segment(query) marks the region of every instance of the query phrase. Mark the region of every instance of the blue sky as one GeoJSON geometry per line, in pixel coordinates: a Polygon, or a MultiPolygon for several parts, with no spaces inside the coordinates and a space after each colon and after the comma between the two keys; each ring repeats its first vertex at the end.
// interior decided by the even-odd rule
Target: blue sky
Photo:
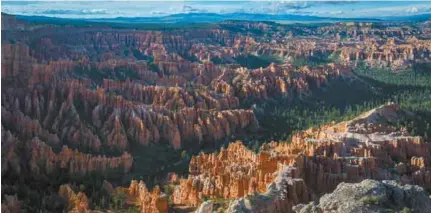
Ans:
{"type": "Polygon", "coordinates": [[[2,12],[23,15],[40,15],[53,17],[74,18],[102,18],[125,17],[142,17],[161,16],[182,13],[231,13],[238,12],[249,13],[282,14],[308,15],[326,17],[357,18],[369,18],[387,16],[399,16],[425,14],[431,13],[431,1],[350,1],[346,2],[336,1],[327,2],[317,1],[178,1],[174,0],[164,1],[149,1],[145,0],[137,1],[43,1],[36,2],[30,1],[15,1],[2,1],[2,12]]]}

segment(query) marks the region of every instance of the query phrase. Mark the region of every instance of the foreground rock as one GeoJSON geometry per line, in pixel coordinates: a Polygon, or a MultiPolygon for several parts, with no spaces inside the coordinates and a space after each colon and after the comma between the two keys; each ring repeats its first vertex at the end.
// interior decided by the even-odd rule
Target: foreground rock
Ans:
{"type": "Polygon", "coordinates": [[[229,206],[227,212],[237,213],[248,212],[283,212],[292,208],[295,203],[301,203],[309,201],[311,197],[307,190],[307,187],[303,179],[292,177],[295,173],[296,168],[292,167],[286,167],[280,171],[274,182],[268,185],[266,192],[262,194],[258,194],[251,196],[247,196],[244,198],[232,201],[229,206]]]}
{"type": "Polygon", "coordinates": [[[426,213],[431,212],[431,200],[422,187],[411,185],[401,185],[394,181],[379,181],[367,179],[359,183],[354,184],[348,183],[343,183],[339,184],[335,191],[320,198],[319,203],[313,202],[306,205],[303,204],[295,206],[294,209],[297,213],[325,213],[329,212],[334,213],[355,213],[386,212],[409,212],[426,213]]]}
{"type": "Polygon", "coordinates": [[[197,207],[206,199],[212,199],[216,205],[221,202],[226,206],[218,207],[229,212],[293,212],[292,207],[298,204],[310,201],[332,191],[341,183],[357,183],[366,179],[385,180],[396,180],[403,184],[419,185],[428,190],[431,186],[429,143],[426,143],[422,137],[408,135],[406,131],[395,127],[395,123],[406,117],[408,113],[400,109],[394,104],[388,104],[372,110],[354,119],[336,124],[326,125],[301,132],[293,137],[291,143],[281,142],[274,142],[261,146],[259,154],[249,150],[240,142],[232,143],[225,149],[221,149],[219,153],[201,154],[191,159],[189,170],[190,174],[187,179],[182,178],[178,181],[174,182],[175,188],[172,199],[175,204],[197,207]]]}

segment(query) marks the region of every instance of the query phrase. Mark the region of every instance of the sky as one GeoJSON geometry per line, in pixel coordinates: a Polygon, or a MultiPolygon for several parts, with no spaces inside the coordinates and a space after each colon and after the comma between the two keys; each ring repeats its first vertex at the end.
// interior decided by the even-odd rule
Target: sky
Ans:
{"type": "Polygon", "coordinates": [[[401,16],[425,14],[431,14],[431,1],[332,1],[328,2],[320,1],[241,1],[180,1],[176,0],[164,1],[149,1],[145,0],[137,1],[51,1],[2,1],[1,11],[11,14],[24,15],[32,15],[67,18],[104,18],[127,17],[146,17],[163,16],[181,13],[219,13],[223,14],[240,12],[245,13],[306,15],[325,17],[350,18],[375,18],[387,16],[401,16]]]}

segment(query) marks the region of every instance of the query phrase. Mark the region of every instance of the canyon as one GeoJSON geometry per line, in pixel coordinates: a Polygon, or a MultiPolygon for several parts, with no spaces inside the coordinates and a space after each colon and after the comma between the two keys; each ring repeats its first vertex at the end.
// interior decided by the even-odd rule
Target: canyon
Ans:
{"type": "MultiPolygon", "coordinates": [[[[325,212],[325,198],[319,207],[315,202],[332,192],[336,194],[338,189],[370,179],[376,180],[373,186],[390,185],[395,190],[415,184],[415,193],[431,192],[431,167],[429,125],[421,125],[414,135],[411,131],[414,121],[421,115],[406,109],[406,104],[385,93],[387,88],[396,86],[358,75],[358,69],[377,70],[381,73],[415,75],[408,80],[424,79],[418,83],[402,87],[403,92],[419,91],[422,97],[428,97],[427,70],[431,61],[431,22],[405,23],[369,23],[347,22],[314,25],[282,24],[267,22],[227,21],[203,27],[184,27],[158,30],[129,27],[120,28],[106,24],[67,24],[32,21],[2,13],[1,107],[2,179],[2,212],[74,212],[133,211],[149,213],[158,212],[210,211],[239,212],[305,212],[312,208],[317,212],[325,212]],[[346,118],[334,113],[312,124],[286,128],[287,138],[282,141],[270,125],[279,125],[272,120],[286,110],[301,109],[315,117],[323,110],[331,111],[343,101],[347,103],[355,96],[361,97],[362,87],[376,95],[366,100],[374,103],[358,109],[359,116],[346,118]],[[379,105],[386,100],[401,102],[379,105]]],[[[428,101],[424,99],[413,103],[425,111],[428,101]]],[[[421,207],[406,201],[404,205],[420,213],[421,207]]],[[[350,105],[344,104],[339,108],[346,116],[350,105]]],[[[307,120],[299,113],[293,115],[303,122],[307,120]]]]}

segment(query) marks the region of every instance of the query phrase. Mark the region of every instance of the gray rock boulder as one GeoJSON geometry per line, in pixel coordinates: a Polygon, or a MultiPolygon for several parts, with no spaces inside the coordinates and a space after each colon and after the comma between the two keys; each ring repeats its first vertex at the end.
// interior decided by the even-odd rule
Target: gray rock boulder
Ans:
{"type": "Polygon", "coordinates": [[[213,211],[213,203],[210,201],[206,201],[202,203],[197,210],[196,213],[212,213],[213,211]]]}
{"type": "Polygon", "coordinates": [[[429,196],[422,187],[414,185],[401,185],[394,181],[381,181],[371,180],[367,179],[359,183],[340,183],[334,191],[321,197],[318,203],[314,202],[307,204],[301,204],[294,207],[293,210],[297,213],[377,213],[398,212],[431,213],[431,200],[429,196]]]}

